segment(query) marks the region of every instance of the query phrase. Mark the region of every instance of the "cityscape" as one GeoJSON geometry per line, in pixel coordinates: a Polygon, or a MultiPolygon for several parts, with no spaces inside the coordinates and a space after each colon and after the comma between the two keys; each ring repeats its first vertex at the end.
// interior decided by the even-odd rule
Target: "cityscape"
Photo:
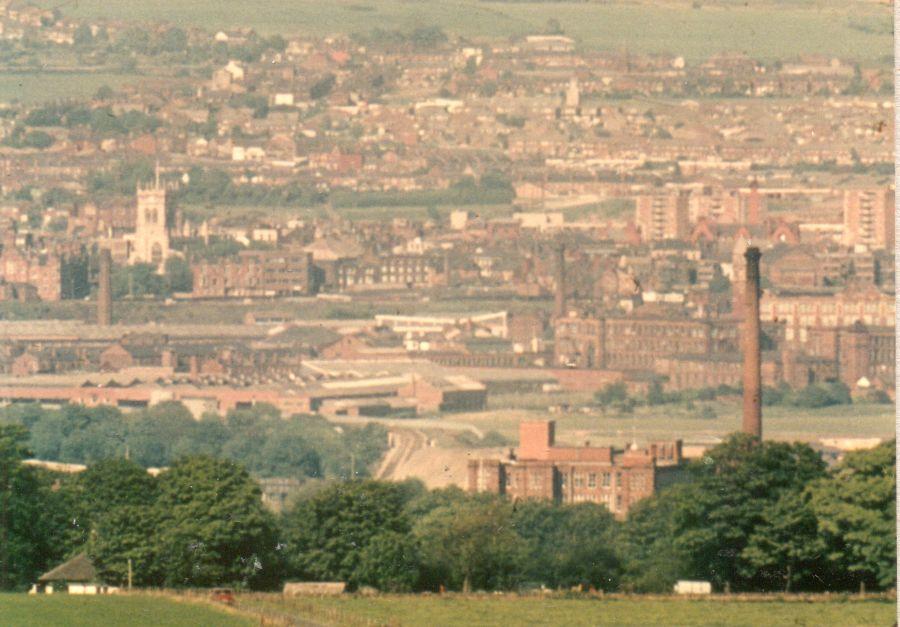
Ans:
{"type": "Polygon", "coordinates": [[[728,2],[458,2],[373,0],[321,9],[275,1],[255,15],[245,6],[115,7],[6,1],[0,4],[0,537],[0,612],[17,624],[120,624],[129,614],[149,624],[393,625],[442,624],[890,624],[896,619],[894,91],[891,2],[769,3],[798,34],[761,31],[761,9],[728,2]],[[67,605],[69,596],[91,597],[91,607],[67,605]]]}

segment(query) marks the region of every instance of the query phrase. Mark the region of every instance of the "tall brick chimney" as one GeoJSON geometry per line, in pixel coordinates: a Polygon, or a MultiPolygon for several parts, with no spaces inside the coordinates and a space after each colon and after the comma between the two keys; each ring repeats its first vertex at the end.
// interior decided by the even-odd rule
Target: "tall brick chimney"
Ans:
{"type": "Polygon", "coordinates": [[[746,265],[746,275],[744,292],[743,385],[743,418],[742,422],[743,432],[758,438],[762,439],[761,390],[760,303],[760,250],[756,247],[748,247],[745,253],[746,265]]]}
{"type": "Polygon", "coordinates": [[[558,318],[566,316],[566,279],[565,256],[565,249],[564,245],[560,243],[555,247],[555,271],[556,275],[555,302],[554,314],[558,318]]]}
{"type": "Polygon", "coordinates": [[[97,324],[101,326],[110,326],[112,323],[112,301],[111,278],[111,268],[112,264],[110,251],[107,249],[100,250],[99,269],[99,277],[97,303],[97,324]]]}

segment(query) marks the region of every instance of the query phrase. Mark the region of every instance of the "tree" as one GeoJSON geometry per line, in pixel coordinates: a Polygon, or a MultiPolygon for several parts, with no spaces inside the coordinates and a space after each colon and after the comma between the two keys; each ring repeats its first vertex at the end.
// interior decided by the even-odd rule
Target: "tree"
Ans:
{"type": "Polygon", "coordinates": [[[816,408],[842,404],[851,404],[852,400],[849,389],[846,385],[840,382],[830,382],[822,384],[812,384],[798,391],[788,395],[786,399],[788,404],[799,407],[816,408]]]}
{"type": "Polygon", "coordinates": [[[325,76],[314,83],[310,89],[310,99],[317,100],[323,98],[330,94],[336,83],[336,77],[330,73],[325,76]]]}
{"type": "Polygon", "coordinates": [[[625,383],[619,382],[605,385],[602,389],[596,392],[594,396],[596,402],[602,405],[609,405],[618,402],[625,402],[628,398],[628,391],[625,383]]]}
{"type": "Polygon", "coordinates": [[[818,520],[818,529],[827,544],[829,561],[846,571],[853,580],[884,589],[894,587],[896,580],[896,497],[895,440],[881,444],[873,450],[849,453],[828,477],[815,482],[810,488],[810,505],[818,520]]]}
{"type": "Polygon", "coordinates": [[[318,477],[322,474],[320,457],[316,451],[302,435],[282,429],[277,429],[267,438],[259,455],[260,463],[256,466],[256,470],[266,477],[282,477],[286,476],[311,477],[318,477]]]}
{"type": "Polygon", "coordinates": [[[76,28],[73,35],[73,45],[79,48],[83,48],[91,46],[95,40],[90,25],[83,23],[76,28]]]}
{"type": "Polygon", "coordinates": [[[184,30],[174,27],[166,30],[161,39],[160,45],[163,52],[179,53],[184,52],[187,47],[188,41],[188,37],[184,30]]]}
{"type": "Polygon", "coordinates": [[[126,459],[106,459],[90,466],[77,477],[79,497],[85,509],[94,514],[101,514],[120,506],[149,506],[155,501],[157,489],[156,479],[148,474],[146,470],[134,462],[126,459]]]}
{"type": "Polygon", "coordinates": [[[191,292],[193,285],[193,274],[190,265],[187,261],[180,257],[173,257],[167,259],[165,263],[165,277],[166,287],[168,292],[191,292]]]}
{"type": "Polygon", "coordinates": [[[29,148],[44,149],[50,147],[54,142],[53,137],[44,131],[33,131],[26,133],[22,141],[22,146],[29,148]]]}
{"type": "MultiPolygon", "coordinates": [[[[671,543],[670,553],[678,557],[676,572],[678,577],[707,579],[720,588],[730,585],[733,589],[752,588],[755,583],[742,554],[754,532],[764,524],[763,512],[787,493],[797,493],[812,481],[825,476],[824,462],[809,446],[757,440],[744,434],[733,434],[723,443],[708,451],[703,459],[690,465],[688,470],[691,481],[674,489],[664,490],[651,498],[651,504],[643,506],[651,512],[667,512],[662,516],[638,514],[636,519],[645,527],[642,532],[653,538],[656,546],[665,549],[665,543],[671,543]]],[[[653,562],[656,556],[649,554],[645,557],[653,562]]],[[[637,568],[648,568],[638,563],[637,568]]]]}
{"type": "Polygon", "coordinates": [[[713,267],[713,275],[709,282],[708,288],[711,293],[723,293],[728,292],[731,288],[731,282],[724,274],[720,264],[715,264],[713,267]]]}
{"type": "Polygon", "coordinates": [[[622,554],[626,556],[622,587],[627,591],[662,593],[670,592],[674,583],[686,573],[685,565],[689,559],[674,542],[677,531],[674,516],[676,512],[675,506],[690,502],[690,494],[693,489],[688,483],[670,487],[665,493],[639,502],[629,510],[628,518],[621,532],[622,554]]]}
{"type": "Polygon", "coordinates": [[[436,589],[441,585],[468,592],[474,589],[503,589],[512,587],[519,579],[517,566],[519,557],[524,549],[524,542],[514,529],[512,523],[512,504],[501,497],[485,497],[471,497],[458,505],[438,507],[416,523],[413,531],[422,549],[423,571],[426,586],[436,589]]]}
{"type": "Polygon", "coordinates": [[[132,583],[136,586],[160,586],[164,581],[162,574],[164,565],[159,562],[158,528],[159,522],[158,512],[153,506],[141,505],[123,505],[110,509],[96,517],[86,548],[88,554],[103,579],[113,585],[124,585],[128,583],[129,559],[131,563],[132,583]]]}
{"type": "Polygon", "coordinates": [[[156,504],[158,518],[158,551],[164,585],[173,587],[227,585],[258,588],[274,585],[280,579],[280,566],[275,553],[276,543],[273,520],[262,504],[260,489],[244,468],[232,462],[205,456],[181,458],[159,477],[159,497],[156,504]]]}
{"type": "Polygon", "coordinates": [[[761,587],[768,589],[782,589],[789,593],[793,588],[816,589],[835,579],[827,574],[828,566],[825,560],[825,544],[818,532],[816,516],[810,506],[808,492],[786,492],[781,498],[763,511],[761,523],[752,534],[741,556],[747,563],[746,576],[759,581],[761,587]]]}
{"type": "Polygon", "coordinates": [[[361,585],[368,585],[387,592],[408,592],[416,588],[419,582],[420,572],[420,558],[418,546],[409,533],[403,534],[392,530],[374,535],[360,553],[357,575],[357,579],[361,585]]]}
{"type": "Polygon", "coordinates": [[[382,555],[384,538],[368,551],[366,566],[362,567],[363,552],[376,537],[386,534],[409,535],[410,523],[404,512],[406,491],[400,486],[372,481],[350,481],[333,485],[314,494],[308,499],[297,501],[283,519],[283,534],[289,571],[290,575],[313,580],[343,580],[354,586],[368,582],[367,578],[374,577],[383,582],[396,580],[396,574],[388,576],[392,568],[386,565],[384,570],[376,569],[372,561],[376,555],[382,555]]]}
{"type": "Polygon", "coordinates": [[[111,100],[115,95],[113,89],[108,85],[104,84],[99,87],[93,97],[94,100],[103,101],[111,100]]]}
{"type": "Polygon", "coordinates": [[[558,19],[554,18],[549,18],[546,22],[544,28],[544,34],[549,35],[563,35],[564,31],[558,19]]]}
{"type": "Polygon", "coordinates": [[[26,429],[20,425],[0,425],[0,590],[21,589],[33,582],[40,573],[61,557],[66,547],[62,541],[59,521],[61,510],[59,501],[52,492],[47,474],[23,465],[22,461],[30,455],[25,443],[28,436],[26,429]]]}
{"type": "Polygon", "coordinates": [[[72,521],[68,534],[73,544],[82,544],[89,540],[95,522],[113,510],[123,507],[149,507],[154,503],[156,495],[156,480],[148,474],[146,470],[135,463],[125,459],[105,459],[89,466],[87,470],[63,484],[60,491],[66,496],[71,504],[69,509],[73,512],[72,521]]]}
{"type": "Polygon", "coordinates": [[[162,296],[166,291],[166,283],[164,277],[157,273],[156,265],[147,263],[138,263],[130,266],[120,266],[114,267],[112,275],[112,289],[114,298],[121,298],[127,296],[135,297],[152,296],[162,296]]]}
{"type": "Polygon", "coordinates": [[[587,585],[598,589],[613,590],[618,586],[621,565],[615,550],[616,522],[606,506],[589,503],[562,506],[550,503],[527,502],[518,506],[512,518],[515,529],[526,545],[522,558],[522,573],[527,581],[544,584],[553,587],[570,587],[576,585],[587,585]]]}

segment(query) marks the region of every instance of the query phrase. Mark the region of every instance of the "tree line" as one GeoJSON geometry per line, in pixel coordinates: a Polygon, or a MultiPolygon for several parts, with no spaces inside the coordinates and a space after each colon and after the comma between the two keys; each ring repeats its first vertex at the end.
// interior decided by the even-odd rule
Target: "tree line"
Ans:
{"type": "Polygon", "coordinates": [[[208,413],[198,420],[179,402],[163,402],[148,408],[126,414],[114,407],[86,407],[78,405],[66,405],[59,409],[45,409],[36,404],[14,405],[0,410],[0,424],[15,424],[26,428],[26,447],[39,459],[71,463],[92,464],[105,459],[127,456],[141,467],[165,467],[184,456],[203,454],[238,462],[256,477],[329,478],[350,478],[352,474],[365,475],[367,467],[379,460],[387,446],[387,432],[381,425],[370,424],[364,427],[335,427],[319,416],[297,416],[284,420],[277,408],[263,403],[247,409],[230,410],[224,417],[208,413]]]}
{"type": "MultiPolygon", "coordinates": [[[[641,405],[653,406],[682,403],[692,409],[695,402],[713,401],[719,399],[740,396],[742,392],[741,384],[734,386],[723,384],[713,387],[672,391],[666,391],[658,380],[649,385],[646,394],[630,394],[625,383],[620,382],[608,384],[594,394],[594,402],[603,409],[610,408],[620,411],[628,412],[641,405]]],[[[813,382],[804,387],[795,389],[783,382],[776,386],[763,386],[762,401],[764,406],[784,406],[810,409],[814,409],[838,405],[851,405],[854,401],[849,388],[844,383],[837,381],[813,382]]],[[[861,402],[891,404],[891,398],[882,390],[873,388],[856,399],[861,402]]]]}
{"type": "Polygon", "coordinates": [[[457,488],[427,490],[420,482],[386,483],[364,479],[308,482],[283,514],[276,516],[262,506],[258,484],[240,463],[203,454],[181,457],[156,478],[130,459],[101,459],[81,474],[60,476],[21,463],[29,455],[27,430],[19,424],[0,425],[0,496],[3,504],[0,541],[0,586],[19,590],[65,557],[86,551],[108,583],[125,584],[130,559],[137,586],[200,587],[227,585],[253,589],[274,589],[286,580],[346,581],[353,590],[368,585],[384,591],[487,590],[587,587],[608,591],[667,592],[678,578],[707,579],[719,590],[745,591],[886,589],[895,586],[894,441],[868,451],[851,453],[831,470],[808,445],[757,441],[736,434],[688,467],[688,479],[638,504],[625,521],[617,521],[604,506],[592,503],[562,505],[540,501],[515,502],[495,495],[469,494],[457,488]]]}

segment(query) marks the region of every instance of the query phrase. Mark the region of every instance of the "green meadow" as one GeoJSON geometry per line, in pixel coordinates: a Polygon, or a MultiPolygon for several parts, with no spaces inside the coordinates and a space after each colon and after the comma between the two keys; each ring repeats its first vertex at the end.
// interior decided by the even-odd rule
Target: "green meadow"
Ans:
{"type": "Polygon", "coordinates": [[[44,627],[190,627],[201,626],[234,627],[257,625],[392,626],[438,625],[448,627],[535,625],[693,625],[766,626],[795,625],[889,626],[894,623],[895,605],[892,599],[876,598],[861,600],[845,597],[782,598],[743,600],[693,600],[659,597],[573,598],[503,595],[400,595],[285,598],[278,594],[239,594],[234,609],[184,600],[173,596],[135,594],[115,596],[32,595],[0,593],[0,623],[9,627],[40,625],[44,627]]]}
{"type": "Polygon", "coordinates": [[[257,623],[248,618],[209,606],[147,595],[71,596],[64,594],[31,596],[7,593],[0,595],[0,623],[6,627],[34,626],[49,627],[104,627],[108,626],[151,627],[194,627],[205,625],[220,627],[248,627],[257,623]]]}
{"type": "Polygon", "coordinates": [[[119,74],[86,72],[0,72],[0,102],[6,103],[16,101],[28,104],[39,102],[73,98],[80,99],[92,97],[100,87],[106,85],[114,89],[125,83],[138,81],[139,77],[119,74]]]}
{"type": "MultiPolygon", "coordinates": [[[[496,431],[514,442],[518,440],[518,424],[521,420],[553,418],[557,423],[557,437],[564,442],[578,443],[586,438],[598,443],[605,442],[620,444],[635,435],[642,440],[667,439],[676,433],[688,442],[710,442],[740,429],[741,404],[739,399],[721,399],[714,401],[695,401],[691,407],[682,402],[653,406],[637,406],[630,415],[611,409],[604,412],[592,405],[592,395],[588,393],[532,394],[496,394],[488,396],[488,411],[453,415],[452,421],[470,424],[483,431],[496,431]],[[570,406],[569,412],[549,413],[548,406],[559,406],[565,404],[570,406]]],[[[824,438],[893,438],[895,423],[894,404],[856,403],[818,408],[767,406],[763,408],[765,437],[769,439],[811,442],[824,438]]]]}
{"type": "Polygon", "coordinates": [[[544,598],[537,596],[489,595],[449,596],[415,595],[366,597],[354,596],[323,598],[284,599],[279,595],[250,595],[239,597],[237,608],[257,613],[270,620],[304,618],[319,624],[336,625],[380,625],[403,626],[430,625],[471,627],[480,626],[549,625],[583,626],[600,625],[701,625],[758,626],[797,625],[888,626],[894,624],[895,606],[891,600],[850,601],[843,599],[809,601],[797,600],[772,600],[736,601],[628,597],[611,599],[591,598],[544,598]]]}
{"type": "Polygon", "coordinates": [[[551,18],[557,20],[563,31],[585,47],[608,50],[627,50],[637,53],[673,53],[697,60],[722,51],[739,51],[764,60],[814,53],[866,60],[889,58],[892,50],[892,24],[890,7],[872,2],[827,0],[800,0],[749,2],[714,0],[647,2],[484,2],[477,0],[340,0],[328,3],[317,0],[268,0],[262,3],[245,0],[199,0],[191,3],[166,0],[151,3],[134,0],[81,0],[65,6],[64,13],[73,17],[97,17],[128,20],[164,20],[184,26],[197,26],[215,29],[246,25],[262,33],[321,35],[366,32],[376,28],[408,30],[420,26],[439,26],[449,33],[476,38],[505,38],[541,32],[551,18]]]}

